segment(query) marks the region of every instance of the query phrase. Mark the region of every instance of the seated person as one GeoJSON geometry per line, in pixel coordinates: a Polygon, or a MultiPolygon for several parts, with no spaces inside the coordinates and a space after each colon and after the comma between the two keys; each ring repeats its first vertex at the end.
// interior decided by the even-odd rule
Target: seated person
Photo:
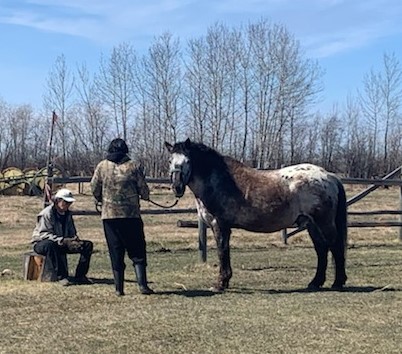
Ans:
{"type": "Polygon", "coordinates": [[[68,266],[66,254],[79,253],[80,255],[79,261],[76,269],[74,283],[83,284],[92,284],[93,282],[86,276],[89,269],[90,261],[93,249],[93,242],[86,240],[81,240],[78,238],[74,222],[69,207],[75,200],[70,190],[63,188],[56,193],[53,200],[53,204],[46,207],[38,214],[37,223],[33,232],[32,238],[33,248],[36,253],[46,256],[45,267],[45,272],[52,275],[51,281],[58,281],[62,285],[67,286],[72,284],[68,276],[68,266]]]}

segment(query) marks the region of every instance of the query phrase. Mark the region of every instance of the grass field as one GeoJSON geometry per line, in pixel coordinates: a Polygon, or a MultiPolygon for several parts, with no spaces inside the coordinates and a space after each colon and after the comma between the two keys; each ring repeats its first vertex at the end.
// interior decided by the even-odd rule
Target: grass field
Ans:
{"type": "MultiPolygon", "coordinates": [[[[196,220],[196,215],[143,216],[147,241],[150,286],[157,292],[152,296],[142,296],[138,292],[132,267],[127,258],[126,280],[126,297],[115,297],[109,259],[99,218],[94,216],[76,216],[76,222],[81,238],[93,240],[95,248],[89,276],[95,281],[94,285],[62,287],[57,284],[22,280],[22,254],[31,248],[29,242],[36,215],[42,208],[41,198],[21,196],[0,197],[0,271],[10,270],[0,277],[0,353],[225,353],[400,353],[402,349],[402,245],[398,240],[399,232],[398,228],[350,228],[347,267],[348,281],[344,291],[330,291],[334,273],[330,267],[324,289],[311,293],[305,289],[314,274],[316,258],[311,242],[304,232],[290,238],[288,246],[283,244],[279,233],[267,235],[234,230],[231,243],[233,274],[230,289],[221,295],[209,290],[218,274],[216,250],[212,234],[208,230],[208,260],[204,264],[199,261],[197,229],[177,228],[177,219],[196,220]]],[[[393,209],[399,208],[399,188],[378,190],[350,208],[354,210],[393,209]]],[[[87,192],[77,196],[76,209],[93,209],[92,199],[87,192]]],[[[173,199],[168,190],[152,188],[151,198],[166,203],[173,199]]],[[[177,207],[194,207],[192,196],[188,191],[177,207]]],[[[70,272],[73,273],[77,258],[69,255],[70,272]]],[[[358,192],[358,187],[348,190],[349,197],[358,192]]],[[[148,203],[142,203],[143,209],[151,207],[148,203]]],[[[388,215],[381,219],[392,219],[388,215]]]]}

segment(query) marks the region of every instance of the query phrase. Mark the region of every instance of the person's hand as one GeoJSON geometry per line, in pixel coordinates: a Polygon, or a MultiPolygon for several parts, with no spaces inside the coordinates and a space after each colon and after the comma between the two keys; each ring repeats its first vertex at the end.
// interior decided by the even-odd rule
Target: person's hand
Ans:
{"type": "Polygon", "coordinates": [[[64,238],[63,241],[63,246],[65,246],[69,251],[76,252],[81,251],[83,247],[83,241],[78,240],[74,238],[64,238]]]}

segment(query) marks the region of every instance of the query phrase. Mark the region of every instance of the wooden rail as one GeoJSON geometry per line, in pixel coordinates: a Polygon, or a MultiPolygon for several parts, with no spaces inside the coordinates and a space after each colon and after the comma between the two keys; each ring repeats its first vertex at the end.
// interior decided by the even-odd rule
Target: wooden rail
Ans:
{"type": "MultiPolygon", "coordinates": [[[[196,213],[198,209],[192,208],[188,208],[186,209],[145,209],[141,210],[141,214],[146,215],[153,215],[172,214],[183,214],[196,213]]],[[[71,214],[85,216],[100,215],[100,213],[96,211],[92,210],[74,210],[71,214]]]]}

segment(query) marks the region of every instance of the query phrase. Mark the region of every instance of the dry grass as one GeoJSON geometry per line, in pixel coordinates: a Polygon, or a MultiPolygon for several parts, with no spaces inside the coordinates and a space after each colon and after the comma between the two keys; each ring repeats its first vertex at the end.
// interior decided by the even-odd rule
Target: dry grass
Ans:
{"type": "MultiPolygon", "coordinates": [[[[208,261],[205,265],[198,261],[197,229],[176,228],[177,219],[195,219],[195,215],[144,216],[149,254],[149,277],[157,295],[146,297],[138,294],[131,266],[127,260],[126,296],[120,299],[114,296],[110,266],[100,221],[97,217],[75,217],[81,237],[92,240],[96,249],[89,274],[95,281],[96,285],[64,287],[49,283],[23,282],[22,277],[22,253],[30,249],[29,241],[36,214],[41,208],[42,200],[34,197],[0,197],[0,271],[8,267],[13,274],[0,277],[0,353],[46,352],[55,353],[233,353],[400,353],[402,306],[402,246],[398,241],[398,228],[350,229],[347,272],[349,277],[345,291],[337,292],[326,288],[318,292],[306,292],[305,287],[315,272],[315,254],[308,236],[302,233],[291,238],[287,246],[283,245],[279,234],[263,235],[234,230],[232,241],[232,258],[234,274],[230,289],[223,294],[215,294],[208,290],[216,278],[218,269],[214,241],[208,230],[208,261]]],[[[399,189],[378,189],[364,201],[353,206],[353,210],[397,209],[399,205],[399,189]]],[[[167,203],[173,199],[164,189],[154,188],[151,199],[167,203]]],[[[74,207],[78,209],[93,208],[91,196],[80,195],[74,207]]],[[[194,207],[191,194],[179,203],[179,207],[194,207]]],[[[334,275],[329,271],[326,287],[331,284],[334,275]]],[[[355,187],[348,191],[349,198],[359,190],[355,187]]],[[[70,256],[70,266],[75,265],[76,257],[70,256]]],[[[150,207],[147,202],[142,208],[150,207]]]]}

